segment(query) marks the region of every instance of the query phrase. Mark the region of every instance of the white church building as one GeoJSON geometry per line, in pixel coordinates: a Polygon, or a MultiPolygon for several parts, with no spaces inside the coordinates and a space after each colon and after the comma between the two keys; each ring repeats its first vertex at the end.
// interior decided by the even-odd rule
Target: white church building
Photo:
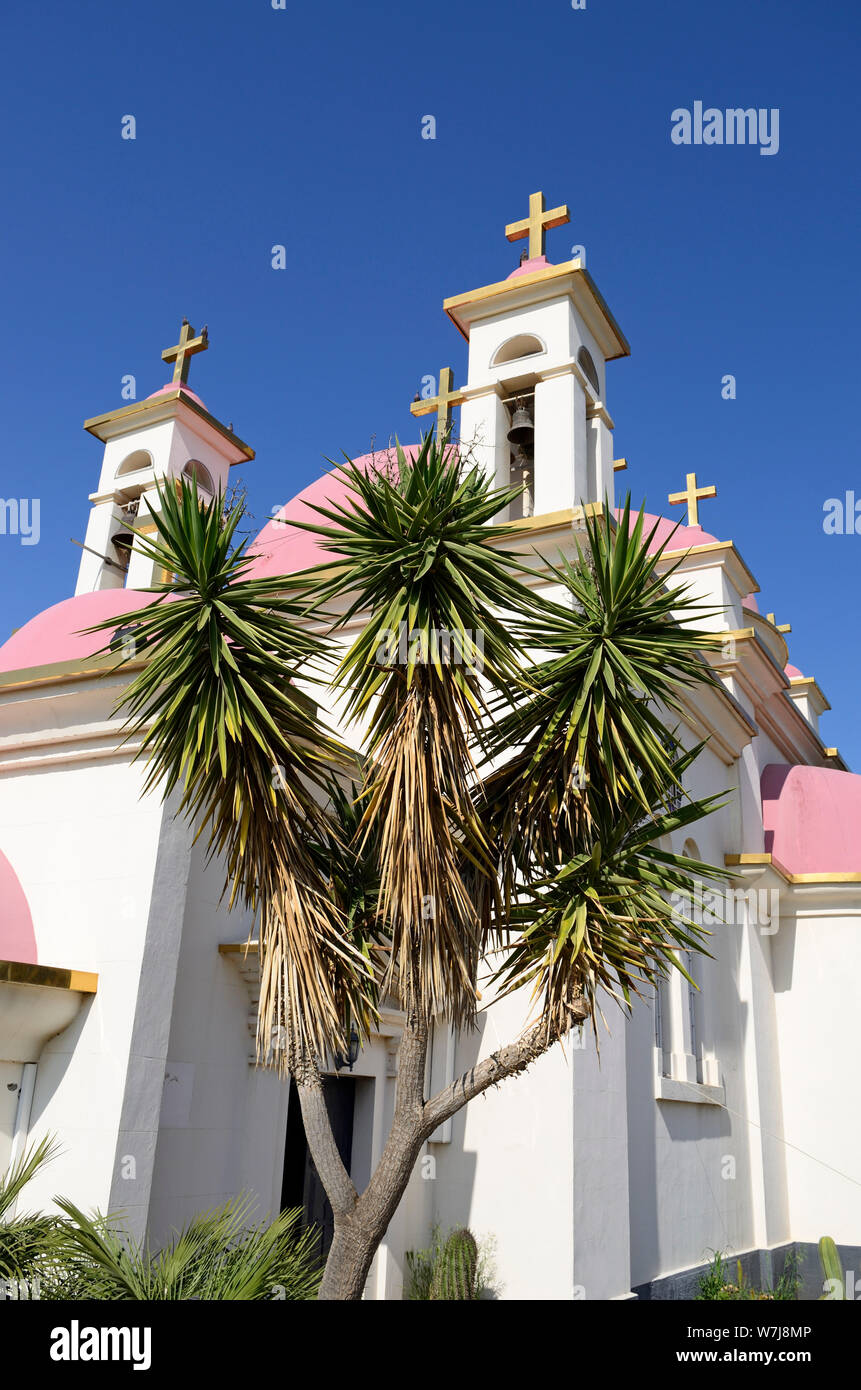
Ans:
{"type": "MultiPolygon", "coordinates": [[[[854,1024],[861,970],[861,780],[821,738],[818,720],[830,707],[815,678],[790,663],[785,628],[759,608],[759,583],[732,541],[702,529],[698,508],[712,492],[691,476],[660,524],[657,539],[672,538],[660,567],[682,560],[670,583],[688,582],[711,610],[720,683],[685,705],[686,738],[707,743],[689,776],[693,795],[727,791],[727,803],[674,848],[734,870],[706,958],[693,960],[697,992],[678,973],[628,1019],[610,1005],[598,1057],[588,1031],[464,1109],[433,1136],[372,1268],[366,1298],[401,1298],[408,1250],[427,1245],[432,1226],[466,1225],[493,1245],[497,1297],[509,1300],[689,1297],[712,1250],[741,1255],[754,1282],[768,1282],[775,1252],[798,1246],[815,1293],[814,1242],[828,1233],[846,1250],[861,1246],[861,1128],[854,1024]]],[[[247,918],[220,903],[221,876],[170,805],[142,792],[144,773],[113,706],[145,653],[121,667],[88,626],[150,602],[154,567],[135,546],[135,531],[151,529],[156,480],[190,474],[213,495],[255,454],[188,386],[189,358],[208,344],[184,323],[171,384],[84,424],[102,447],[75,593],[33,617],[0,646],[0,1170],[30,1142],[53,1133],[63,1151],[29,1188],[27,1206],[50,1209],[53,1194],[122,1215],[130,1229],[157,1245],[191,1217],[246,1188],[258,1195],[260,1215],[298,1204],[326,1229],[327,1213],[289,1083],[252,1063],[258,967],[247,918]]],[[[502,487],[516,477],[526,488],[513,510],[538,589],[550,586],[549,567],[583,535],[583,506],[614,505],[614,477],[626,464],[614,458],[607,364],[629,354],[628,344],[581,258],[553,265],[544,256],[546,228],[568,219],[533,194],[529,218],[506,229],[510,241],[529,234],[529,252],[507,278],[446,300],[443,308],[469,351],[466,382],[455,391],[447,369],[434,399],[416,402],[413,413],[460,411],[459,434],[502,487]],[[531,449],[509,441],[517,409],[535,426],[531,449]]],[[[392,1109],[401,1016],[392,1008],[354,1062],[333,1058],[326,1085],[338,1141],[359,1190],[379,1158],[392,1109]]],[[[292,574],[326,554],[294,521],[314,519],[306,504],[334,497],[343,486],[328,473],[292,499],[254,541],[256,574],[292,574]]],[[[434,1034],[430,1083],[434,1090],[521,1031],[528,1007],[515,997],[481,1015],[477,1032],[458,1036],[440,1022],[434,1034]]]]}

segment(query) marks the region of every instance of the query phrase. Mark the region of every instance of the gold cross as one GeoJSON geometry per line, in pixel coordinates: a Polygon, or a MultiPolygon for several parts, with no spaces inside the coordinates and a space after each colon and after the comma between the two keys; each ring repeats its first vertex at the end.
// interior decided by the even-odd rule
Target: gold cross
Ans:
{"type": "Polygon", "coordinates": [[[440,372],[438,396],[422,400],[414,401],[410,406],[411,413],[416,416],[437,412],[437,436],[440,440],[450,431],[452,420],[452,408],[461,404],[464,398],[463,392],[453,390],[453,376],[451,367],[445,367],[440,372]]]}
{"type": "Polygon", "coordinates": [[[529,203],[529,217],[507,225],[504,232],[510,243],[529,236],[528,256],[530,260],[545,255],[545,235],[548,228],[559,226],[570,221],[569,209],[566,204],[545,212],[543,191],[530,194],[529,203]]]}
{"type": "Polygon", "coordinates": [[[697,487],[696,473],[687,473],[686,478],[686,487],[685,491],[668,495],[668,500],[671,505],[686,503],[688,512],[687,521],[687,526],[699,526],[698,509],[698,500],[717,497],[716,486],[697,487]]]}
{"type": "Polygon", "coordinates": [[[791,624],[777,624],[775,620],[775,615],[773,612],[767,614],[767,619],[772,625],[776,627],[777,631],[783,633],[788,633],[792,631],[791,624]]]}
{"type": "Polygon", "coordinates": [[[162,360],[166,362],[175,362],[173,377],[173,384],[187,384],[191,356],[208,348],[208,331],[206,325],[199,336],[194,338],[194,331],[187,319],[183,319],[179,342],[178,344],[162,352],[162,360]]]}

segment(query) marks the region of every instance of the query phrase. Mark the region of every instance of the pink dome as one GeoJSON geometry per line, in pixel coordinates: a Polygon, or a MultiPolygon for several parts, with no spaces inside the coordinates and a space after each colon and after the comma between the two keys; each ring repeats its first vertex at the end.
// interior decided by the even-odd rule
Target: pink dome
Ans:
{"type": "Polygon", "coordinates": [[[792,873],[861,873],[861,775],[828,768],[772,764],[765,767],[761,777],[761,790],[765,848],[783,868],[792,873]]]}
{"type": "Polygon", "coordinates": [[[26,896],[15,871],[4,854],[0,850],[0,959],[28,964],[37,964],[37,952],[35,935],[30,911],[26,896]]]}
{"type": "Polygon", "coordinates": [[[552,263],[547,260],[545,256],[541,256],[535,258],[529,259],[522,263],[505,278],[510,279],[552,267],[552,263]]]}
{"type": "Polygon", "coordinates": [[[787,664],[784,669],[784,672],[788,679],[799,678],[804,679],[803,674],[795,665],[787,664]]]}
{"type": "Polygon", "coordinates": [[[86,593],[64,600],[41,612],[14,633],[0,648],[0,672],[17,670],[57,663],[84,659],[100,651],[108,642],[111,634],[107,632],[85,634],[81,630],[103,620],[145,606],[153,601],[154,595],[143,591],[120,589],[110,589],[86,593]]]}
{"type": "MultiPolygon", "coordinates": [[[[180,386],[182,393],[188,396],[204,409],[207,409],[202,399],[185,383],[181,383],[180,386]]],[[[171,382],[149,395],[146,399],[153,399],[166,394],[177,389],[177,383],[171,382]]]]}
{"type": "MultiPolygon", "coordinates": [[[[699,527],[684,526],[670,518],[644,513],[644,534],[648,535],[657,522],[657,529],[649,547],[650,554],[665,544],[672,551],[690,548],[696,546],[715,542],[717,538],[699,527]]],[[[632,509],[629,520],[631,532],[636,524],[637,513],[632,509]]],[[[616,517],[620,521],[624,509],[616,508],[616,517]]]]}
{"type": "MultiPolygon", "coordinates": [[[[291,521],[316,522],[323,525],[330,524],[311,509],[312,505],[323,506],[343,502],[352,496],[343,479],[331,470],[304,489],[280,509],[276,517],[263,528],[249,548],[249,553],[257,560],[251,572],[254,577],[269,577],[281,574],[291,574],[333,558],[334,552],[326,547],[311,533],[290,525],[291,521]]],[[[657,522],[657,530],[650,546],[652,552],[667,540],[672,550],[684,549],[717,541],[715,537],[701,528],[684,526],[671,519],[645,513],[645,526],[647,534],[657,522]]],[[[394,458],[394,450],[361,456],[354,460],[362,468],[368,468],[374,459],[394,458]]],[[[414,445],[404,449],[408,456],[413,456],[419,447],[414,445]]],[[[631,514],[631,526],[635,523],[636,513],[631,514]]],[[[621,509],[617,509],[617,517],[621,517],[621,509]]]]}
{"type": "MultiPolygon", "coordinates": [[[[330,471],[305,488],[283,507],[258,535],[248,550],[256,559],[250,576],[261,578],[293,573],[334,558],[335,554],[315,536],[289,523],[294,520],[327,526],[332,523],[312,510],[310,505],[325,506],[345,503],[354,495],[340,474],[330,471]]],[[[363,470],[369,468],[375,460],[377,464],[397,458],[394,449],[357,457],[354,461],[363,470]]],[[[412,458],[418,450],[417,445],[405,446],[404,453],[412,458]]]]}

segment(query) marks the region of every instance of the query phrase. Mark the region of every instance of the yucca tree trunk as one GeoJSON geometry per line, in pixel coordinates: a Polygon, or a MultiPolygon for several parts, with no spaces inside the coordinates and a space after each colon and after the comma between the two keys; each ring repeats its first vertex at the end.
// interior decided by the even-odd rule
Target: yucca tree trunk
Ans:
{"type": "Polygon", "coordinates": [[[402,1124],[391,1131],[384,1156],[368,1188],[358,1200],[349,1216],[335,1220],[335,1232],[319,1294],[321,1300],[347,1301],[361,1299],[373,1259],[403,1196],[422,1146],[423,1140],[417,1126],[402,1124]]]}
{"type": "MultiPolygon", "coordinates": [[[[319,1295],[321,1300],[353,1300],[361,1298],[372,1261],[404,1193],[424,1141],[424,1082],[428,1043],[428,1023],[414,1010],[406,1020],[398,1055],[398,1070],[394,1113],[391,1129],[379,1163],[365,1191],[359,1197],[350,1183],[353,1199],[347,1200],[343,1181],[336,1182],[337,1208],[328,1190],[326,1173],[318,1166],[318,1172],[333,1206],[335,1230],[319,1295]]],[[[335,1171],[325,1140],[320,1146],[320,1157],[330,1175],[335,1171]]],[[[316,1166],[317,1155],[309,1137],[309,1147],[316,1166]]]]}
{"type": "MultiPolygon", "coordinates": [[[[477,1096],[509,1076],[521,1074],[559,1039],[559,1033],[540,1023],[478,1064],[433,1098],[424,1100],[424,1081],[428,1042],[428,1024],[415,1016],[407,1019],[398,1055],[398,1082],[392,1127],[378,1165],[365,1192],[357,1195],[337,1152],[323,1103],[328,1138],[322,1133],[318,1111],[311,1131],[306,1128],[311,1155],[335,1213],[335,1232],[319,1294],[321,1300],[345,1301],[361,1299],[373,1258],[402,1199],[422,1147],[437,1127],[477,1096]]],[[[587,1004],[582,1000],[571,1009],[569,1028],[588,1017],[587,1004]]],[[[317,1109],[313,1101],[309,1102],[309,1114],[317,1109]]],[[[303,1117],[306,1113],[306,1101],[302,1099],[303,1117]]]]}

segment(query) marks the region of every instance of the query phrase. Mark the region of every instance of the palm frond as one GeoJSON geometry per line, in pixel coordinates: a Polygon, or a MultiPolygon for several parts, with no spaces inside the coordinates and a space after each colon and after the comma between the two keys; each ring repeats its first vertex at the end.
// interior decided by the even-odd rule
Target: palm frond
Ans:
{"type": "Polygon", "coordinates": [[[705,929],[680,905],[697,903],[706,883],[726,880],[725,871],[661,847],[661,839],[710,815],[721,803],[719,796],[693,800],[675,810],[642,818],[639,798],[629,793],[614,809],[605,801],[597,807],[580,851],[551,872],[531,878],[519,891],[506,921],[514,934],[501,937],[494,980],[502,995],[527,986],[551,1036],[565,1036],[575,1004],[584,998],[593,1010],[600,989],[630,1010],[634,998],[672,969],[684,970],[680,953],[688,949],[707,954],[705,929]]]}
{"type": "Polygon", "coordinates": [[[681,691],[716,681],[701,653],[713,644],[714,635],[690,624],[707,615],[684,586],[669,587],[655,568],[664,548],[649,549],[656,531],[645,534],[642,510],[631,527],[629,499],[616,529],[605,506],[603,518],[587,517],[589,550],[570,561],[563,558],[553,570],[563,597],[514,626],[518,642],[540,654],[522,678],[518,698],[498,697],[488,756],[495,764],[482,789],[506,869],[507,889],[511,889],[515,856],[539,864],[558,859],[560,842],[572,851],[579,843],[595,804],[605,800],[616,808],[632,795],[646,815],[653,810],[643,784],[647,778],[661,806],[681,790],[680,771],[671,770],[682,749],[666,720],[682,712],[681,691]]]}
{"type": "Polygon", "coordinates": [[[489,768],[479,794],[503,875],[497,912],[481,884],[485,947],[497,954],[496,986],[504,992],[528,986],[552,1035],[565,1035],[576,1002],[584,997],[593,1006],[600,988],[626,1004],[668,967],[680,968],[681,949],[704,949],[703,932],[668,901],[723,872],[673,854],[657,842],[712,813],[721,798],[686,799],[682,779],[702,750],[702,744],[686,749],[668,719],[683,713],[683,692],[713,684],[715,678],[702,655],[714,636],[691,624],[706,615],[684,586],[670,588],[655,567],[663,548],[650,549],[655,533],[646,534],[642,510],[632,525],[628,501],[616,530],[608,513],[587,519],[589,547],[554,568],[562,598],[515,625],[518,640],[539,655],[524,672],[514,699],[506,691],[497,699],[487,758],[489,768]]]}
{"type": "Polygon", "coordinates": [[[67,1218],[63,1226],[63,1241],[58,1253],[57,1291],[73,1297],[104,1300],[165,1301],[185,1300],[254,1301],[277,1298],[306,1301],[316,1296],[321,1272],[315,1255],[316,1239],[314,1229],[301,1230],[301,1210],[284,1210],[271,1222],[253,1223],[250,1218],[255,1204],[250,1194],[242,1194],[221,1206],[197,1215],[156,1253],[130,1238],[119,1226],[97,1213],[87,1215],[68,1199],[54,1199],[67,1218]]]}
{"type": "Polygon", "coordinates": [[[52,1216],[28,1213],[11,1214],[24,1189],[36,1173],[56,1157],[60,1150],[59,1142],[50,1135],[26,1148],[0,1178],[0,1279],[20,1281],[39,1277],[45,1260],[49,1258],[56,1242],[57,1220],[52,1216]]]}

